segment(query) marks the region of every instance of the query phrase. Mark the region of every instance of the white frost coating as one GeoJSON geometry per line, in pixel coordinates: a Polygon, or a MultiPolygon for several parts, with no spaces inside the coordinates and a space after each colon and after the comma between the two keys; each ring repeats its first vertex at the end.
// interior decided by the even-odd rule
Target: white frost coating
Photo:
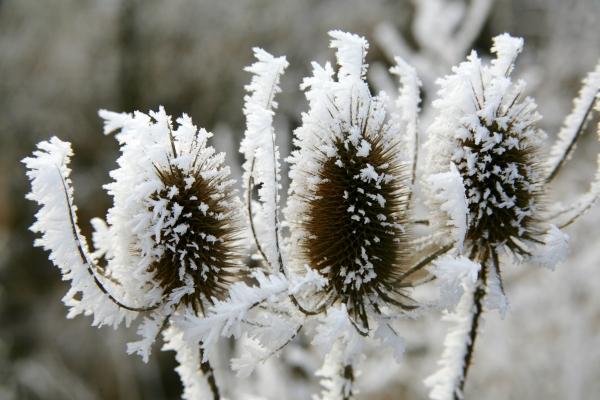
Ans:
{"type": "Polygon", "coordinates": [[[506,76],[510,75],[517,57],[522,50],[524,42],[522,38],[515,38],[506,33],[494,37],[492,52],[497,55],[496,59],[492,60],[492,73],[498,76],[502,75],[506,76]]]}
{"type": "Polygon", "coordinates": [[[462,252],[464,241],[468,228],[468,215],[469,211],[463,180],[454,163],[451,163],[449,171],[430,175],[427,179],[429,189],[440,209],[448,214],[447,226],[452,226],[453,238],[459,251],[462,252]]]}
{"type": "Polygon", "coordinates": [[[185,341],[182,327],[172,322],[169,328],[163,332],[164,344],[162,350],[170,350],[175,351],[175,358],[179,365],[174,369],[179,375],[184,388],[182,398],[188,400],[211,399],[213,395],[207,382],[200,369],[200,348],[198,343],[185,341]]]}
{"type": "Polygon", "coordinates": [[[453,400],[456,398],[463,399],[462,394],[458,387],[461,380],[466,350],[470,340],[469,336],[470,328],[472,324],[474,303],[473,300],[473,294],[476,284],[476,278],[474,281],[471,272],[463,277],[461,284],[465,291],[453,313],[446,313],[442,319],[452,324],[444,340],[444,349],[440,361],[438,362],[439,370],[424,380],[425,385],[430,388],[429,397],[432,400],[453,400]]]}
{"type": "Polygon", "coordinates": [[[380,341],[382,345],[389,347],[393,352],[394,359],[399,363],[402,362],[406,348],[405,341],[402,337],[398,335],[397,331],[392,326],[390,321],[380,320],[374,335],[374,337],[380,341]]]}
{"type": "Polygon", "coordinates": [[[247,198],[249,181],[252,176],[255,185],[260,185],[259,194],[260,203],[259,207],[255,207],[256,219],[269,222],[265,224],[266,229],[265,236],[261,242],[270,265],[274,267],[279,264],[276,243],[278,228],[278,184],[280,177],[279,151],[275,143],[275,132],[273,126],[274,110],[278,107],[273,97],[281,91],[278,81],[289,64],[284,57],[275,57],[260,48],[254,48],[254,53],[258,61],[244,69],[253,74],[251,82],[245,88],[248,93],[244,98],[244,114],[246,118],[246,129],[239,149],[245,156],[243,182],[247,198]]]}
{"type": "Polygon", "coordinates": [[[433,264],[431,271],[436,277],[440,291],[440,298],[439,303],[442,308],[451,311],[455,309],[459,301],[465,292],[472,288],[476,281],[481,265],[468,259],[469,258],[463,256],[455,257],[449,255],[445,255],[436,259],[433,264]]]}
{"type": "Polygon", "coordinates": [[[356,393],[354,382],[344,378],[344,366],[352,366],[355,378],[357,374],[357,366],[364,357],[363,350],[366,342],[353,327],[345,305],[341,304],[328,310],[327,315],[321,318],[321,323],[317,326],[317,330],[312,343],[317,346],[326,354],[323,366],[315,374],[322,377],[321,382],[323,389],[321,400],[340,400],[344,396],[348,397],[351,392],[356,393]]]}
{"type": "Polygon", "coordinates": [[[584,127],[591,117],[594,103],[599,104],[600,88],[600,60],[594,70],[587,75],[579,92],[578,97],[573,100],[573,110],[565,119],[562,127],[558,134],[558,139],[550,151],[550,155],[548,163],[548,173],[552,173],[563,159],[568,159],[574,150],[574,142],[578,134],[584,127]]]}
{"type": "Polygon", "coordinates": [[[529,261],[530,263],[554,270],[555,266],[564,261],[568,257],[569,241],[569,236],[554,225],[551,225],[543,238],[544,244],[536,247],[529,261]]]}
{"type": "Polygon", "coordinates": [[[364,78],[368,66],[364,63],[369,44],[364,38],[357,35],[337,30],[328,32],[331,38],[330,47],[337,49],[336,54],[339,67],[340,67],[338,76],[341,81],[346,78],[355,79],[360,79],[364,78]]]}
{"type": "MultiPolygon", "coordinates": [[[[26,157],[23,161],[27,168],[27,175],[31,182],[31,192],[25,197],[39,204],[40,208],[36,215],[36,222],[29,228],[34,232],[42,235],[34,241],[34,245],[41,247],[50,252],[50,259],[60,270],[64,280],[71,280],[71,287],[61,301],[70,309],[67,318],[72,318],[80,314],[93,316],[92,326],[108,325],[116,327],[124,320],[129,324],[138,313],[123,310],[113,303],[97,286],[92,275],[93,262],[86,240],[82,236],[77,224],[76,207],[73,203],[73,190],[69,176],[71,171],[68,166],[72,153],[71,144],[53,136],[49,141],[38,143],[38,150],[33,153],[33,157],[26,157]],[[81,255],[79,249],[83,251],[81,255]]],[[[114,295],[124,301],[130,300],[119,291],[115,291],[114,295]]]]}
{"type": "Polygon", "coordinates": [[[199,317],[192,313],[188,313],[181,317],[177,317],[185,331],[186,340],[193,343],[201,343],[204,350],[204,359],[209,360],[217,347],[216,343],[222,337],[226,338],[231,337],[239,338],[244,330],[243,323],[249,312],[260,303],[276,302],[282,302],[280,295],[288,293],[288,282],[281,274],[274,274],[267,276],[261,272],[257,272],[253,276],[258,282],[258,286],[249,286],[242,282],[237,282],[230,287],[228,300],[217,300],[207,311],[205,317],[199,317]]]}
{"type": "Polygon", "coordinates": [[[418,139],[418,117],[420,110],[419,106],[420,102],[420,88],[422,84],[417,75],[415,69],[400,57],[395,57],[396,66],[390,68],[390,72],[398,76],[400,80],[399,95],[396,101],[396,106],[399,113],[399,118],[406,130],[406,136],[407,146],[411,151],[411,156],[413,167],[413,175],[414,172],[419,142],[418,139]]]}
{"type": "Polygon", "coordinates": [[[239,342],[243,353],[238,357],[231,359],[231,367],[236,373],[237,377],[244,378],[249,377],[259,364],[265,361],[270,355],[267,349],[265,349],[257,339],[244,336],[239,342]]]}

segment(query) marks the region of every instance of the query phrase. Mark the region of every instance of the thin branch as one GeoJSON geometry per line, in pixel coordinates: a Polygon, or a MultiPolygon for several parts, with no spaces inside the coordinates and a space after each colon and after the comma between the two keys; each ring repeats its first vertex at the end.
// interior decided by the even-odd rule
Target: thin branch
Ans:
{"type": "Polygon", "coordinates": [[[565,222],[560,225],[559,226],[560,230],[567,227],[573,223],[580,217],[586,213],[595,203],[597,199],[597,196],[595,196],[594,200],[589,202],[584,208],[578,211],[578,212],[565,222]]]}
{"type": "Polygon", "coordinates": [[[66,182],[57,165],[58,173],[61,179],[65,196],[73,237],[82,262],[87,266],[87,270],[91,277],[93,278],[96,285],[113,303],[122,308],[130,311],[141,312],[151,311],[157,309],[160,305],[160,303],[147,307],[134,307],[126,305],[114,297],[102,283],[94,271],[94,268],[98,268],[93,261],[88,255],[83,245],[79,234],[77,230],[77,226],[75,221],[73,205],[71,203],[66,182]]]}

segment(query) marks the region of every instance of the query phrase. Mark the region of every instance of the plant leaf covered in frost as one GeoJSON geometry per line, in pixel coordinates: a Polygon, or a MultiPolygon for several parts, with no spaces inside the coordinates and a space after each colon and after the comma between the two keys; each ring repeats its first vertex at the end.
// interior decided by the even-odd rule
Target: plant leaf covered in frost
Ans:
{"type": "Polygon", "coordinates": [[[244,114],[246,118],[246,128],[240,148],[245,157],[243,179],[246,196],[248,196],[250,179],[254,179],[254,184],[260,186],[259,191],[260,206],[256,213],[258,219],[264,222],[267,233],[261,242],[264,246],[264,250],[269,264],[274,267],[279,265],[277,243],[279,242],[278,233],[278,184],[280,177],[279,152],[275,143],[275,132],[273,126],[274,110],[278,107],[273,97],[282,90],[279,87],[279,79],[289,64],[284,57],[274,57],[262,49],[254,48],[254,55],[258,61],[245,69],[253,74],[251,83],[245,87],[249,93],[244,98],[244,114]]]}
{"type": "MultiPolygon", "coordinates": [[[[64,280],[71,280],[71,286],[62,300],[69,309],[68,318],[72,318],[80,314],[93,316],[92,326],[108,325],[116,327],[125,319],[129,323],[137,314],[122,309],[112,302],[107,296],[95,283],[96,272],[92,270],[92,261],[87,244],[77,225],[76,207],[73,203],[73,190],[69,176],[71,171],[68,166],[73,153],[70,144],[53,136],[49,141],[44,141],[38,144],[38,150],[33,153],[33,157],[29,157],[22,160],[28,169],[27,175],[31,182],[31,191],[26,198],[39,204],[40,208],[36,215],[36,221],[30,229],[34,232],[42,235],[33,243],[50,252],[50,259],[60,270],[64,280]]],[[[128,300],[124,293],[119,291],[114,295],[128,300]]]]}
{"type": "Polygon", "coordinates": [[[563,232],[554,225],[550,225],[549,229],[543,238],[544,246],[538,246],[531,256],[530,261],[532,264],[541,266],[547,268],[552,269],[567,258],[568,254],[569,240],[569,236],[563,232]]]}
{"type": "Polygon", "coordinates": [[[445,282],[442,287],[449,297],[449,306],[460,296],[458,303],[452,313],[448,312],[444,315],[443,319],[452,325],[448,332],[444,341],[444,349],[439,363],[440,369],[425,380],[425,385],[431,388],[429,395],[431,400],[451,400],[462,397],[462,393],[457,393],[465,360],[465,352],[470,340],[469,336],[474,305],[473,294],[477,280],[477,273],[482,266],[463,257],[455,259],[445,257],[437,263],[436,275],[445,282]],[[459,279],[463,292],[462,296],[456,290],[456,283],[459,279]]]}

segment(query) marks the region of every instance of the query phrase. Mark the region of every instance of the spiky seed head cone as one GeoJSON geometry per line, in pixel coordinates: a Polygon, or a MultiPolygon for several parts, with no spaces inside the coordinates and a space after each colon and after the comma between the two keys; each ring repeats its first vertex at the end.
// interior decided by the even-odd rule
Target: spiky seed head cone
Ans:
{"type": "MultiPolygon", "coordinates": [[[[408,235],[405,229],[408,207],[408,183],[405,165],[401,159],[400,136],[396,126],[388,121],[383,98],[372,97],[361,73],[344,75],[350,69],[343,53],[343,44],[333,40],[332,45],[338,48],[338,61],[341,66],[337,82],[332,77],[333,71],[329,63],[323,68],[315,65],[315,76],[305,80],[305,87],[311,87],[306,93],[312,107],[303,117],[303,125],[295,131],[297,150],[289,157],[291,182],[286,218],[291,224],[293,262],[300,268],[306,265],[316,270],[329,280],[324,294],[329,300],[344,302],[353,321],[368,329],[368,310],[377,310],[383,304],[407,306],[410,302],[398,285],[399,278],[406,269],[408,235]]],[[[365,40],[350,34],[343,39],[355,40],[366,49],[365,40]]],[[[364,70],[361,64],[355,71],[364,70]]]]}
{"type": "MultiPolygon", "coordinates": [[[[497,55],[490,65],[483,65],[475,52],[471,53],[467,61],[453,68],[453,73],[440,81],[439,99],[433,102],[438,114],[429,131],[429,137],[426,147],[428,153],[427,172],[431,175],[448,171],[451,162],[457,167],[463,182],[468,209],[465,243],[469,246],[485,247],[489,245],[507,250],[519,256],[527,256],[529,244],[539,241],[539,236],[544,232],[538,219],[542,185],[538,157],[539,145],[546,135],[535,126],[540,118],[533,99],[523,97],[524,81],[513,83],[510,78],[516,57],[522,48],[523,41],[505,34],[495,38],[492,50],[497,55]]],[[[437,212],[438,226],[446,226],[447,215],[437,212]]],[[[433,209],[440,208],[433,200],[433,209]]]]}
{"type": "Polygon", "coordinates": [[[170,118],[162,109],[149,115],[137,113],[133,116],[126,114],[103,113],[106,123],[105,130],[121,129],[117,136],[121,144],[122,155],[118,160],[119,168],[111,173],[115,181],[106,186],[114,199],[114,207],[107,213],[112,246],[106,251],[109,264],[129,265],[133,269],[132,273],[145,277],[148,296],[168,302],[190,306],[196,310],[202,309],[203,302],[226,296],[228,285],[242,276],[240,237],[240,204],[230,179],[228,167],[222,166],[224,154],[216,154],[213,148],[206,144],[211,134],[202,129],[198,130],[186,115],[176,121],[180,124],[173,128],[170,118]]]}

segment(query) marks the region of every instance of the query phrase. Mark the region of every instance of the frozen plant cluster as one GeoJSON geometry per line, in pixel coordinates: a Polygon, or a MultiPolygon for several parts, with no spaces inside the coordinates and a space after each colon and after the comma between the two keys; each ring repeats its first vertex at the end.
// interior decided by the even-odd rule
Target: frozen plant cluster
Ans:
{"type": "Polygon", "coordinates": [[[162,336],[164,350],[174,351],[185,399],[243,398],[246,394],[233,385],[222,385],[214,367],[219,362],[222,343],[231,338],[239,350],[229,363],[239,377],[246,377],[301,336],[323,355],[323,365],[317,372],[323,389],[316,399],[352,399],[360,390],[361,367],[369,347],[390,347],[399,363],[405,346],[398,323],[439,308],[451,324],[438,371],[425,381],[433,400],[462,399],[484,311],[496,309],[504,314],[508,307],[501,271],[502,262],[537,263],[551,268],[563,259],[569,246],[565,229],[598,200],[600,168],[589,192],[571,206],[549,207],[540,200],[570,154],[595,109],[599,112],[600,66],[589,74],[548,160],[540,150],[545,134],[536,126],[540,117],[533,100],[523,96],[525,84],[510,77],[524,41],[505,34],[495,38],[491,63],[481,59],[474,51],[441,80],[426,144],[419,144],[420,86],[419,71],[399,57],[390,72],[399,78],[399,92],[394,101],[384,92],[373,94],[366,80],[368,41],[355,34],[331,30],[330,35],[337,65],[312,63],[312,74],[300,84],[309,106],[294,134],[295,149],[288,159],[290,186],[286,204],[281,204],[282,166],[273,123],[280,81],[289,62],[256,47],[256,62],[245,69],[253,75],[243,102],[246,128],[240,150],[244,156],[243,196],[239,197],[223,157],[206,143],[212,134],[195,126],[187,115],[174,120],[162,109],[148,114],[101,111],[105,134],[114,132],[122,153],[105,188],[114,201],[104,220],[94,219],[93,252],[78,226],[69,166],[71,145],[55,137],[38,145],[38,150],[24,161],[32,188],[27,197],[40,206],[32,230],[40,235],[34,244],[50,251],[50,259],[72,285],[63,299],[71,318],[80,314],[93,316],[93,325],[117,327],[139,319],[140,340],[129,344],[127,350],[148,362],[152,345],[162,336]],[[422,184],[430,215],[419,220],[414,210],[415,188],[422,184]],[[413,288],[433,281],[441,295],[434,301],[418,299],[413,288]],[[417,224],[429,225],[429,232],[421,238],[415,234],[417,224]],[[421,149],[427,154],[424,162],[418,163],[421,149]]]}

